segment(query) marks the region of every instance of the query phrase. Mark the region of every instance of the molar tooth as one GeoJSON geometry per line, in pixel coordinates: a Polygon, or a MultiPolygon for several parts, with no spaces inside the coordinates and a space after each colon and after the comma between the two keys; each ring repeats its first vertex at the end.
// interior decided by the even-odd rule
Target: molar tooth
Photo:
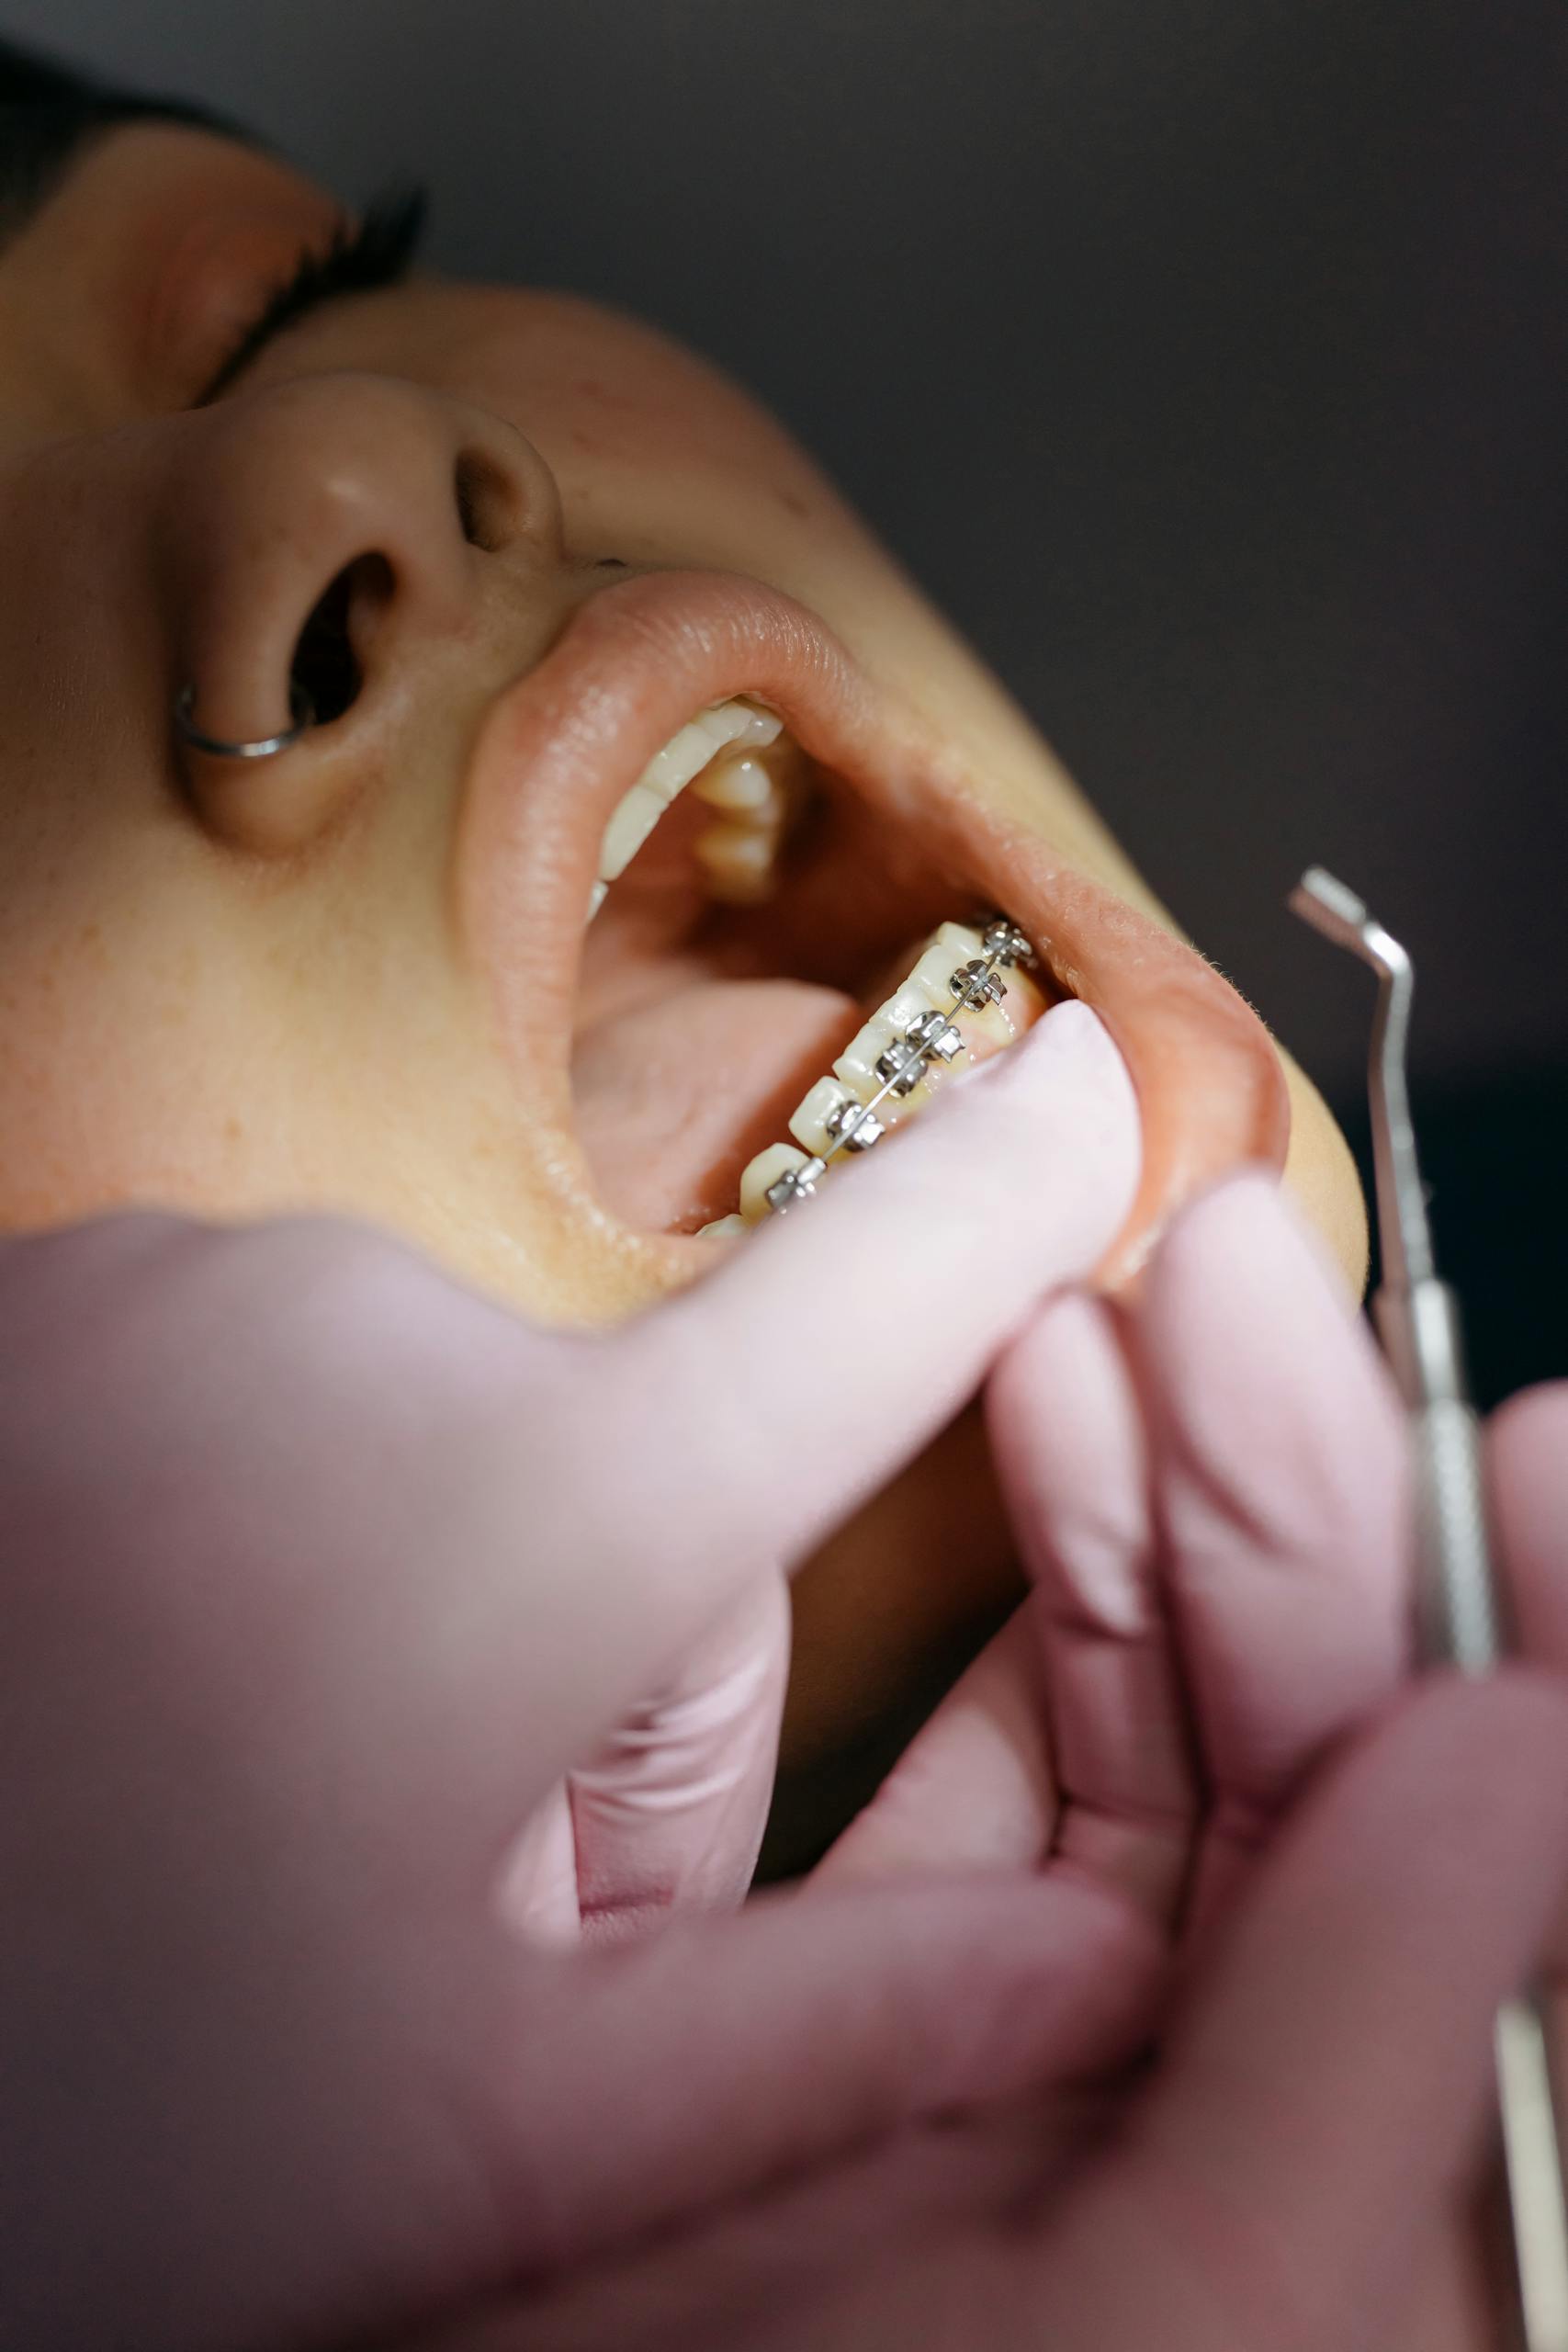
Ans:
{"type": "Polygon", "coordinates": [[[764,747],[777,740],[783,726],[777,716],[739,702],[730,701],[707,707],[681,728],[647,764],[637,785],[658,794],[666,806],[720,753],[731,746],[764,747]]]}
{"type": "Polygon", "coordinates": [[[788,1171],[807,1166],[812,1155],[792,1145],[781,1143],[768,1147],[757,1154],[741,1173],[739,1188],[739,1214],[748,1227],[757,1224],[769,1213],[766,1194],[769,1188],[788,1171]]]}
{"type": "Polygon", "coordinates": [[[716,824],[700,834],[694,844],[694,854],[703,870],[709,896],[725,903],[742,905],[761,903],[772,896],[775,881],[774,862],[779,834],[775,826],[733,820],[716,824]]]}
{"type": "MultiPolygon", "coordinates": [[[[700,711],[652,756],[636,783],[611,814],[603,839],[596,882],[590,898],[589,921],[599,910],[608,884],[619,876],[678,794],[731,749],[760,751],[778,741],[784,724],[776,714],[732,698],[700,711]]],[[[728,840],[716,845],[717,894],[750,903],[768,893],[761,870],[764,863],[754,849],[738,851],[728,840]]],[[[749,797],[739,802],[715,804],[754,809],[775,841],[785,813],[782,786],[759,763],[741,760],[729,764],[757,767],[766,781],[764,789],[749,777],[742,788],[749,797]]]]}
{"type": "Polygon", "coordinates": [[[694,796],[710,806],[724,810],[782,817],[784,790],[769,766],[750,752],[717,756],[693,782],[694,796]]]}

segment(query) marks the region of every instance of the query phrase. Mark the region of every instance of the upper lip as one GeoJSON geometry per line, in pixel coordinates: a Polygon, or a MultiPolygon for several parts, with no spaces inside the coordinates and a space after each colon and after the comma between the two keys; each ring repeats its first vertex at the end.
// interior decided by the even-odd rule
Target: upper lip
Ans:
{"type": "Polygon", "coordinates": [[[649,759],[698,708],[744,692],[775,707],[799,745],[953,873],[955,897],[977,895],[1006,910],[1037,943],[1058,987],[1094,1006],[1123,1052],[1140,1098],[1145,1142],[1145,1181],[1120,1264],[1131,1265],[1179,1200],[1242,1159],[1282,1162],[1289,1129],[1288,1100],[1279,1062],[1261,1023],[1224,978],[1169,931],[1056,852],[1046,831],[1009,819],[953,748],[878,688],[823,621],[785,594],[741,574],[670,570],[608,585],[580,607],[543,661],[501,693],[482,720],[462,797],[456,878],[463,933],[484,968],[513,1067],[526,1070],[536,1113],[566,1136],[571,1131],[570,1035],[582,927],[604,822],[649,759]]]}

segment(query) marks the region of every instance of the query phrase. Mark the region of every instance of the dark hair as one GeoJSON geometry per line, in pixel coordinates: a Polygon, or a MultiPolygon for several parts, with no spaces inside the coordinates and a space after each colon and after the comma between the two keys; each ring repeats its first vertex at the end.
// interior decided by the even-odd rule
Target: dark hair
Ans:
{"type": "Polygon", "coordinates": [[[209,108],[179,97],[135,92],[36,51],[0,40],[0,236],[16,232],[42,203],[85,143],[118,125],[138,120],[163,120],[191,125],[254,145],[265,145],[251,130],[209,108]]]}

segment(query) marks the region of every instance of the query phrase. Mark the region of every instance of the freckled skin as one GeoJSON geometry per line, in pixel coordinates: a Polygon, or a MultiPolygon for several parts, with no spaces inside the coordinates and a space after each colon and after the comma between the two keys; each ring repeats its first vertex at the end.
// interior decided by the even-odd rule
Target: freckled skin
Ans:
{"type": "MultiPolygon", "coordinates": [[[[547,1319],[574,1319],[604,1281],[591,1217],[567,1221],[485,995],[457,938],[448,873],[460,780],[484,711],[614,571],[692,566],[749,572],[815,610],[996,816],[1168,927],[1168,918],[1024,718],[771,415],[722,373],[643,322],[565,293],[456,285],[427,277],[343,303],[291,328],[214,408],[185,412],[240,327],[337,211],[321,191],[276,163],[195,130],[139,126],[111,132],[0,258],[0,551],[12,592],[0,605],[0,685],[8,733],[0,842],[8,883],[0,916],[1,1221],[17,1227],[145,1199],[228,1216],[303,1205],[344,1209],[407,1233],[460,1272],[547,1319]],[[412,516],[371,646],[378,691],[310,756],[243,776],[180,758],[167,719],[175,687],[199,673],[204,725],[236,737],[277,726],[294,634],[342,558],[382,542],[423,495],[442,435],[460,432],[493,451],[519,537],[503,576],[412,516]]],[[[823,1742],[892,1680],[944,1623],[940,1593],[898,1620],[896,1559],[857,1628],[846,1624],[796,1708],[823,1742]]],[[[1363,1213],[1347,1152],[1315,1093],[1286,1065],[1293,1116],[1287,1173],[1354,1284],[1365,1270],[1363,1213]]],[[[982,1607],[998,1589],[997,1563],[975,1572],[982,1607]]],[[[942,1587],[928,1561],[912,1587],[942,1587]]]]}

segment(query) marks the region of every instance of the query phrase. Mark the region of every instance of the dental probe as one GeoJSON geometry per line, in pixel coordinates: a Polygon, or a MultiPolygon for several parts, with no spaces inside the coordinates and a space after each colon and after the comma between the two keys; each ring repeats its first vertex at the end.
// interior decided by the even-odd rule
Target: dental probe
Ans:
{"type": "MultiPolygon", "coordinates": [[[[1466,1390],[1458,1298],[1436,1275],[1428,1219],[1408,1101],[1406,1051],[1414,975],[1410,958],[1351,891],[1319,867],[1312,867],[1290,897],[1290,908],[1324,935],[1371,966],[1380,981],[1371,1046],[1369,1088],[1382,1282],[1372,1300],[1373,1319],[1409,1412],[1415,1471],[1417,1629],[1424,1654],[1470,1675],[1486,1674],[1505,1654],[1500,1605],[1488,1540],[1478,1418],[1466,1390]]],[[[1507,2002],[1498,2013],[1495,2040],[1497,2086],[1525,2352],[1568,2352],[1568,2228],[1557,2093],[1538,1991],[1507,2002]]]]}

